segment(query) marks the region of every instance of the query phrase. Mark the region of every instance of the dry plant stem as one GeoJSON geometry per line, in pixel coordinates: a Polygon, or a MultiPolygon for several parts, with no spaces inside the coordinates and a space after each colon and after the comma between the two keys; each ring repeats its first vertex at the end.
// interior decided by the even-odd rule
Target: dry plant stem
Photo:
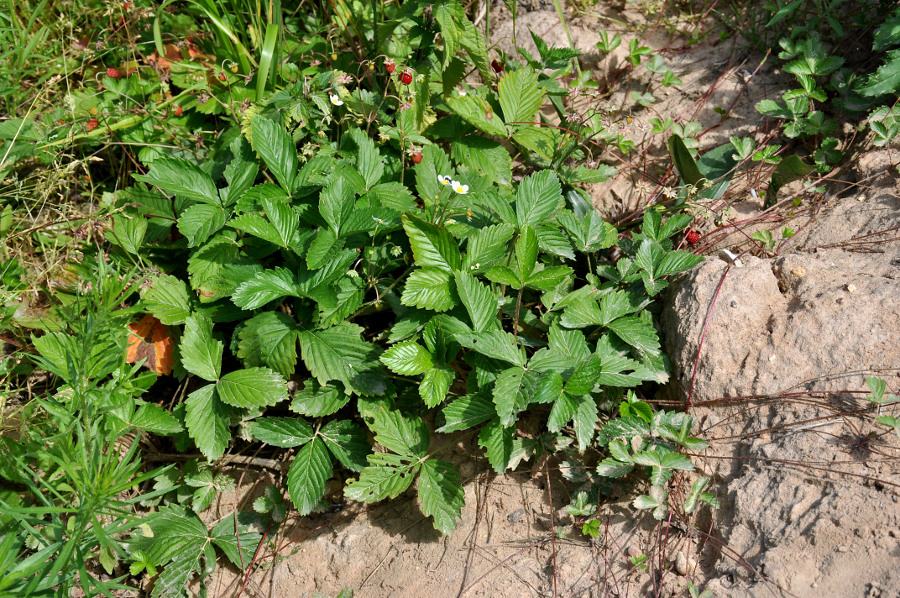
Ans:
{"type": "Polygon", "coordinates": [[[842,471],[828,467],[821,466],[817,466],[808,461],[801,461],[786,459],[780,459],[765,457],[737,457],[733,456],[729,457],[722,456],[702,455],[695,453],[684,452],[685,456],[701,459],[704,458],[726,460],[746,461],[750,462],[757,461],[761,461],[765,463],[776,463],[786,465],[796,466],[800,468],[807,468],[817,471],[838,474],[844,476],[848,476],[896,488],[900,488],[900,483],[891,482],[886,480],[865,475],[842,471]]]}
{"type": "Polygon", "coordinates": [[[490,471],[487,471],[482,493],[480,497],[478,494],[478,487],[476,479],[476,495],[478,503],[476,510],[476,518],[470,535],[471,541],[462,580],[457,598],[461,597],[467,582],[474,558],[475,551],[477,544],[477,534],[485,512],[487,507],[487,499],[493,477],[490,471]]]}
{"type": "MultiPolygon", "coordinates": [[[[484,579],[500,567],[508,567],[507,562],[527,551],[540,546],[550,541],[546,538],[530,544],[513,553],[500,561],[493,567],[476,579],[472,584],[465,588],[459,594],[460,598],[466,594],[471,589],[480,583],[484,579]]],[[[495,556],[479,546],[482,551],[486,552],[488,557],[493,558],[495,556]]],[[[531,586],[537,595],[538,593],[537,589],[531,586]]]]}
{"type": "MultiPolygon", "coordinates": [[[[605,570],[604,571],[604,581],[608,581],[610,575],[609,548],[610,542],[617,544],[615,537],[612,536],[609,528],[610,518],[608,515],[605,519],[605,526],[603,558],[605,570]]],[[[614,584],[613,586],[619,595],[623,595],[623,590],[619,584],[619,580],[613,573],[612,578],[614,584]]],[[[616,548],[621,550],[621,546],[616,545],[616,548]]]]}
{"type": "Polygon", "coordinates": [[[883,235],[893,231],[900,230],[900,226],[896,226],[885,229],[857,237],[852,238],[842,242],[818,246],[814,249],[821,249],[839,247],[853,246],[867,244],[880,244],[889,242],[900,239],[900,237],[894,237],[881,240],[867,241],[863,240],[875,236],[883,235]]]}
{"type": "MultiPolygon", "coordinates": [[[[694,363],[685,409],[686,413],[690,413],[692,397],[695,379],[699,364],[699,360],[711,315],[722,287],[733,263],[728,263],[724,271],[721,276],[714,295],[711,301],[705,317],[703,326],[694,363]]],[[[738,256],[737,260],[744,255],[743,253],[738,256]]]]}
{"type": "MultiPolygon", "coordinates": [[[[229,457],[223,465],[233,465],[256,466],[280,472],[286,471],[289,467],[290,463],[278,460],[240,455],[234,455],[229,457]]],[[[201,453],[185,454],[154,453],[146,455],[143,461],[152,462],[179,461],[188,461],[194,459],[198,459],[203,457],[201,453]]]]}
{"type": "MultiPolygon", "coordinates": [[[[233,504],[233,518],[235,529],[235,537],[238,549],[238,553],[241,559],[241,569],[246,571],[252,570],[254,561],[251,561],[249,569],[243,559],[243,552],[240,541],[240,530],[238,522],[238,503],[236,499],[239,494],[243,479],[246,474],[246,468],[241,474],[236,484],[233,504]]],[[[256,550],[254,556],[255,559],[266,536],[272,523],[271,521],[266,532],[256,550]]],[[[256,451],[251,458],[255,459],[263,447],[261,445],[256,451]]],[[[248,577],[245,577],[244,584],[246,584],[248,577]]],[[[243,583],[240,590],[243,591],[243,583]]],[[[249,498],[250,493],[246,494],[249,498]]]]}
{"type": "Polygon", "coordinates": [[[550,533],[553,564],[553,594],[554,598],[558,595],[557,582],[557,571],[555,533],[554,508],[552,494],[552,486],[549,474],[549,460],[546,468],[545,466],[545,472],[547,485],[550,519],[550,533]]]}
{"type": "Polygon", "coordinates": [[[711,545],[714,550],[732,560],[737,564],[753,575],[757,576],[767,583],[771,584],[772,582],[755,568],[750,562],[745,559],[738,553],[720,540],[708,533],[695,530],[698,535],[711,545]]]}
{"type": "Polygon", "coordinates": [[[274,522],[271,520],[259,542],[250,564],[246,571],[244,578],[236,598],[240,598],[240,597],[254,569],[260,552],[265,543],[267,537],[274,522]]]}
{"type": "Polygon", "coordinates": [[[34,348],[27,347],[13,340],[3,336],[0,336],[0,342],[7,343],[12,345],[24,351],[30,352],[34,352],[34,348]]]}

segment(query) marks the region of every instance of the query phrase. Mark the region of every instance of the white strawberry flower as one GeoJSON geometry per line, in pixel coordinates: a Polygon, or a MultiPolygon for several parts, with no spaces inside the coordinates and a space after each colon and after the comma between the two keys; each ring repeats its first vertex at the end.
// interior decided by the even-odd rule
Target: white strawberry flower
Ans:
{"type": "Polygon", "coordinates": [[[330,100],[333,105],[337,106],[341,106],[345,103],[341,100],[340,100],[338,94],[330,94],[330,100]]]}
{"type": "Polygon", "coordinates": [[[452,180],[450,176],[448,175],[438,175],[438,182],[445,186],[447,185],[451,185],[452,184],[452,180]]]}
{"type": "Polygon", "coordinates": [[[465,185],[458,181],[452,181],[451,185],[454,191],[459,194],[467,194],[469,189],[469,185],[465,185]]]}

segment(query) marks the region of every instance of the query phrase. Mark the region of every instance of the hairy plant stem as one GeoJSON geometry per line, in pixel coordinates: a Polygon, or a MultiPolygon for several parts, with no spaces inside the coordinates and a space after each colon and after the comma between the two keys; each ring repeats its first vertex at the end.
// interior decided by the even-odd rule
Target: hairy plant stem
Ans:
{"type": "Polygon", "coordinates": [[[517,336],[518,327],[522,297],[524,287],[519,289],[517,297],[515,316],[513,324],[513,335],[517,336]]]}

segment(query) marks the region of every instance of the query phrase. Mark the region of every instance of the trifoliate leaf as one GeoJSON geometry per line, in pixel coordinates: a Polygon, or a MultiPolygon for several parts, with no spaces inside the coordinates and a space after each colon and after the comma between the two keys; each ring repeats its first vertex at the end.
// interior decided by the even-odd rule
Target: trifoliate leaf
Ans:
{"type": "Polygon", "coordinates": [[[576,412],[574,416],[574,427],[580,451],[584,451],[590,444],[594,436],[596,426],[598,419],[598,408],[596,402],[592,396],[588,395],[582,395],[578,397],[578,402],[576,412]]]}
{"type": "Polygon", "coordinates": [[[508,137],[508,132],[501,115],[495,112],[490,103],[485,99],[474,94],[460,95],[455,94],[446,99],[447,103],[453,112],[463,119],[483,132],[492,135],[503,138],[508,137]]]}
{"type": "Polygon", "coordinates": [[[524,286],[524,283],[514,270],[505,266],[492,266],[485,274],[486,277],[493,282],[503,285],[506,285],[518,290],[524,286]]]}
{"type": "Polygon", "coordinates": [[[123,213],[115,214],[112,219],[113,224],[112,229],[108,231],[107,238],[110,242],[120,247],[128,253],[135,255],[139,253],[144,241],[148,226],[148,221],[141,215],[129,210],[123,213]]]}
{"type": "Polygon", "coordinates": [[[224,168],[224,176],[229,186],[221,192],[225,206],[232,205],[252,187],[258,173],[259,165],[258,160],[254,154],[250,145],[243,136],[238,136],[230,145],[233,157],[230,163],[224,168]]]}
{"type": "Polygon", "coordinates": [[[565,392],[574,395],[579,395],[590,394],[597,382],[602,366],[600,357],[594,354],[577,366],[565,387],[565,392]]]}
{"type": "MultiPolygon", "coordinates": [[[[564,396],[564,382],[562,377],[559,372],[553,371],[549,371],[541,376],[533,402],[543,404],[556,402],[564,396]]],[[[534,369],[533,358],[529,363],[529,368],[534,369]]],[[[562,422],[558,429],[566,422],[562,422]]],[[[571,366],[571,362],[567,365],[571,366]]]]}
{"type": "Polygon", "coordinates": [[[183,426],[172,413],[153,403],[145,403],[139,407],[128,423],[139,429],[148,431],[158,435],[172,435],[177,434],[183,430],[183,426]]]}
{"type": "Polygon", "coordinates": [[[583,253],[591,253],[608,248],[615,244],[618,239],[617,231],[614,226],[604,221],[596,211],[591,210],[581,219],[569,210],[565,210],[556,217],[569,234],[576,248],[583,253]]]}
{"type": "Polygon", "coordinates": [[[206,244],[194,251],[188,259],[187,268],[192,288],[196,293],[201,303],[209,303],[232,295],[236,287],[250,278],[256,273],[262,271],[262,267],[259,263],[243,254],[235,239],[234,231],[223,231],[212,238],[206,244]]]}
{"type": "Polygon", "coordinates": [[[235,211],[239,213],[255,213],[262,209],[263,200],[273,200],[288,204],[290,203],[290,196],[282,189],[276,185],[269,183],[263,183],[254,186],[237,199],[235,206],[235,211]]]}
{"type": "Polygon", "coordinates": [[[538,248],[537,236],[532,227],[528,225],[522,225],[521,229],[515,245],[515,253],[518,277],[521,282],[527,280],[533,271],[537,262],[538,248]]]}
{"type": "Polygon", "coordinates": [[[224,226],[226,219],[226,213],[222,208],[216,205],[204,204],[194,204],[183,211],[178,217],[178,229],[187,238],[189,247],[198,247],[224,226]]]}
{"type": "Polygon", "coordinates": [[[401,212],[411,211],[416,208],[416,204],[412,194],[406,186],[398,182],[388,182],[378,184],[370,188],[367,194],[362,197],[359,201],[364,201],[371,207],[382,207],[387,208],[401,212]]]}
{"type": "Polygon", "coordinates": [[[596,471],[598,475],[609,477],[621,477],[628,474],[633,470],[634,466],[631,462],[624,462],[611,458],[604,459],[597,467],[596,471]]]}
{"type": "Polygon", "coordinates": [[[155,583],[151,596],[157,598],[178,597],[183,596],[190,579],[197,573],[204,576],[215,561],[216,557],[206,526],[195,513],[179,505],[169,505],[150,517],[148,523],[153,534],[153,538],[141,541],[150,545],[146,552],[148,562],[166,566],[155,583]]]}
{"type": "Polygon", "coordinates": [[[557,432],[563,428],[574,416],[578,405],[578,398],[562,392],[558,399],[554,404],[547,421],[548,430],[552,432],[557,432]]]}
{"type": "Polygon", "coordinates": [[[537,234],[539,246],[541,251],[571,260],[575,260],[575,254],[572,249],[572,245],[566,233],[557,226],[553,225],[538,225],[534,227],[537,234]]]}
{"type": "Polygon", "coordinates": [[[341,234],[342,226],[346,222],[353,210],[355,202],[355,195],[351,184],[343,177],[334,177],[320,194],[319,209],[321,216],[329,226],[332,233],[338,238],[341,234]]]}
{"type": "Polygon", "coordinates": [[[640,316],[626,316],[611,322],[606,326],[624,341],[642,353],[653,356],[660,353],[659,339],[647,312],[642,312],[640,316]]]}
{"type": "Polygon", "coordinates": [[[320,228],[317,232],[315,237],[307,251],[306,258],[308,267],[311,271],[317,269],[328,263],[334,252],[343,248],[345,241],[337,238],[331,230],[324,228],[320,228]]]}
{"type": "Polygon", "coordinates": [[[419,418],[405,417],[398,411],[393,411],[382,407],[371,413],[373,420],[369,426],[375,434],[375,440],[384,447],[398,454],[422,457],[427,453],[430,437],[427,426],[419,418]]]}
{"type": "Polygon", "coordinates": [[[352,127],[346,134],[353,142],[356,146],[356,165],[357,169],[365,181],[365,185],[368,190],[381,180],[384,169],[384,165],[379,152],[372,138],[356,127],[352,127]]]}
{"type": "Polygon", "coordinates": [[[591,353],[585,338],[584,333],[578,330],[567,330],[554,325],[550,329],[548,336],[548,347],[552,350],[571,358],[574,364],[588,358],[591,353]]]}
{"type": "Polygon", "coordinates": [[[225,517],[210,530],[210,536],[213,542],[225,555],[234,566],[239,568],[251,561],[261,539],[261,534],[253,530],[254,526],[261,527],[260,518],[253,513],[239,510],[236,517],[225,517]],[[237,534],[235,527],[237,522],[237,534]]]}
{"type": "Polygon", "coordinates": [[[571,268],[567,266],[561,266],[543,267],[539,266],[536,270],[529,275],[525,280],[525,286],[544,291],[551,291],[561,285],[564,281],[572,276],[573,272],[571,268]]]}
{"type": "Polygon", "coordinates": [[[484,37],[479,29],[470,20],[466,19],[462,23],[462,34],[459,41],[460,45],[466,52],[478,71],[483,81],[489,81],[490,77],[488,53],[484,37]]]}
{"type": "Polygon", "coordinates": [[[388,342],[392,344],[405,340],[412,336],[420,333],[430,321],[434,318],[434,314],[419,310],[408,310],[403,316],[396,321],[391,330],[388,342]]]}
{"type": "Polygon", "coordinates": [[[512,363],[521,367],[525,366],[527,359],[523,348],[519,346],[516,337],[505,331],[491,331],[489,332],[456,334],[456,339],[461,345],[489,357],[512,363]]]}
{"type": "Polygon", "coordinates": [[[593,297],[585,296],[572,300],[566,305],[562,316],[559,321],[561,325],[570,328],[581,328],[594,325],[600,325],[603,319],[603,315],[597,302],[593,297]]]}
{"type": "Polygon", "coordinates": [[[893,50],[888,52],[883,64],[878,69],[874,74],[869,75],[865,85],[860,87],[858,90],[862,95],[870,97],[876,97],[888,94],[896,94],[900,88],[900,50],[893,50]]]}
{"type": "Polygon", "coordinates": [[[497,142],[477,135],[470,135],[459,139],[451,145],[451,154],[455,162],[463,165],[481,176],[485,177],[494,183],[501,185],[509,185],[511,178],[511,158],[507,149],[497,142]]]}
{"type": "Polygon", "coordinates": [[[275,245],[286,247],[288,245],[282,245],[282,240],[275,226],[258,214],[252,213],[242,214],[228,221],[227,225],[246,234],[252,235],[275,245]]]}
{"type": "Polygon", "coordinates": [[[263,271],[256,274],[249,280],[238,286],[231,300],[239,307],[246,310],[256,309],[271,301],[287,296],[300,297],[307,294],[300,285],[293,274],[285,268],[277,268],[263,271]]]}

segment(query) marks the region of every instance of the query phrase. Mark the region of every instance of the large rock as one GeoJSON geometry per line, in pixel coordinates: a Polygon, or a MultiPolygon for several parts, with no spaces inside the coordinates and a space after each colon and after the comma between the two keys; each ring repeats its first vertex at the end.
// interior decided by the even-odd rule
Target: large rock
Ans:
{"type": "Polygon", "coordinates": [[[726,262],[713,258],[694,268],[670,296],[670,306],[664,319],[669,353],[676,365],[675,378],[680,381],[678,391],[687,396],[693,376],[692,402],[728,397],[860,387],[865,375],[883,370],[895,386],[900,380],[900,373],[891,370],[900,366],[900,253],[875,254],[850,253],[837,249],[811,254],[792,254],[771,260],[743,257],[743,267],[731,267],[726,275],[726,262]],[[700,348],[696,374],[692,370],[700,348]],[[699,345],[706,322],[705,339],[699,345]]]}
{"type": "Polygon", "coordinates": [[[668,349],[677,368],[669,389],[670,397],[691,398],[691,409],[712,447],[697,461],[704,474],[711,475],[722,503],[714,533],[734,553],[720,557],[708,573],[714,578],[707,587],[727,596],[900,596],[900,569],[897,564],[900,530],[900,441],[875,423],[876,412],[866,397],[865,375],[884,377],[893,393],[900,390],[900,267],[899,253],[859,254],[830,249],[813,254],[793,254],[770,260],[747,257],[739,268],[714,258],[696,267],[669,294],[664,317],[668,349]]]}

